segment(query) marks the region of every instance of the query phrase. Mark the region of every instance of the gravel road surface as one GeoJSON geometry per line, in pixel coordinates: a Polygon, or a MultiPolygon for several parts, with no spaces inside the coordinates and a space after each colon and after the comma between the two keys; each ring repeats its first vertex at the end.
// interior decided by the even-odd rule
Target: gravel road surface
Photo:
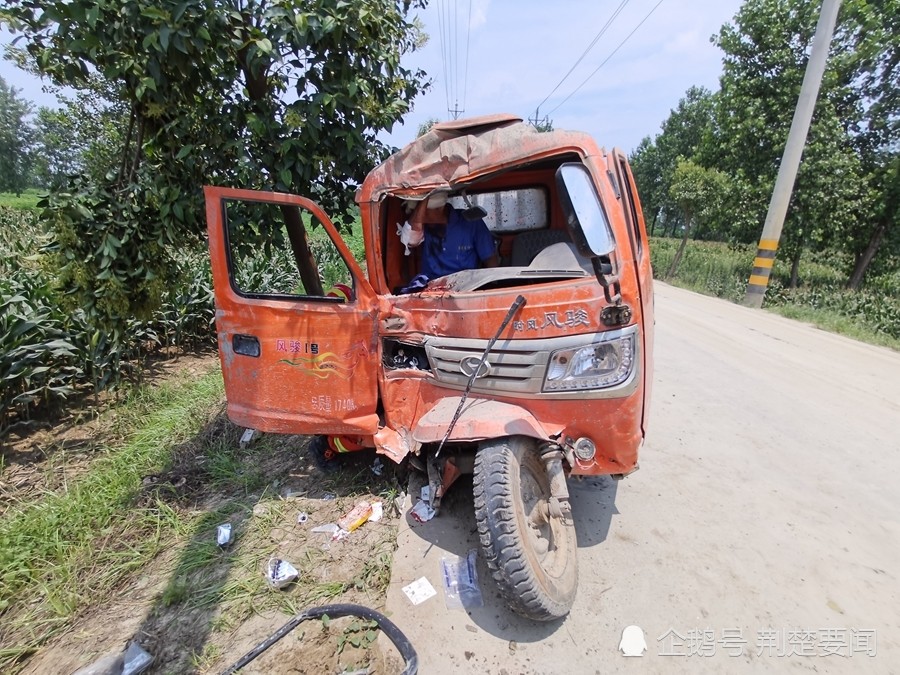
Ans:
{"type": "Polygon", "coordinates": [[[749,672],[900,673],[900,354],[823,332],[807,325],[657,283],[656,367],[650,425],[638,472],[619,483],[606,478],[569,482],[578,535],[579,595],[568,618],[552,624],[533,624],[505,610],[481,559],[478,566],[485,606],[468,612],[445,607],[439,560],[477,547],[470,481],[455,485],[440,516],[426,524],[402,524],[386,609],[419,651],[421,673],[644,673],[749,672]],[[625,626],[640,626],[647,648],[639,659],[617,651],[625,626]],[[400,588],[424,575],[438,594],[415,607],[400,588]]]}

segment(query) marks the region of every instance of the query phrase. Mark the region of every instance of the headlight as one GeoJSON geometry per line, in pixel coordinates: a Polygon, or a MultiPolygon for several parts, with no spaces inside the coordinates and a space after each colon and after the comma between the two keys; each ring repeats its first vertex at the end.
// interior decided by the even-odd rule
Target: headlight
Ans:
{"type": "Polygon", "coordinates": [[[618,385],[626,381],[632,373],[634,366],[634,356],[635,334],[630,334],[610,340],[596,343],[583,347],[556,351],[551,356],[544,382],[543,391],[573,391],[606,388],[618,385]]]}

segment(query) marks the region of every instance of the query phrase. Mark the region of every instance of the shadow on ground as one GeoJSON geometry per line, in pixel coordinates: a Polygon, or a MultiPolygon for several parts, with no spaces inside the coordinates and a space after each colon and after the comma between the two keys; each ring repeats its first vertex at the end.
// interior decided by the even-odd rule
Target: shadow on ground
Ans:
{"type": "MultiPolygon", "coordinates": [[[[305,607],[330,602],[354,602],[375,607],[381,605],[390,574],[390,556],[394,547],[396,524],[370,523],[344,541],[331,543],[328,538],[308,532],[320,519],[332,523],[363,495],[396,493],[387,475],[375,476],[371,470],[375,454],[363,451],[345,459],[337,472],[324,473],[308,453],[309,437],[264,435],[244,449],[239,441],[243,430],[230,423],[221,408],[195,436],[172,449],[169,464],[143,479],[140,490],[132,495],[123,513],[154,513],[172,540],[143,568],[122,579],[117,594],[102,605],[89,608],[65,635],[47,644],[26,664],[25,673],[72,672],[135,641],[155,659],[147,673],[219,672],[305,607]],[[266,589],[263,573],[268,558],[281,554],[298,568],[305,583],[283,591],[266,589]],[[216,541],[217,525],[231,523],[234,544],[221,548],[216,541]],[[298,512],[309,513],[309,523],[298,523],[298,512]]],[[[323,658],[331,657],[340,634],[319,629],[313,637],[320,643],[323,658]]],[[[287,659],[296,660],[298,649],[306,653],[306,644],[292,639],[287,659]]],[[[308,653],[311,670],[292,670],[288,672],[316,672],[316,656],[308,653]]],[[[282,672],[278,667],[265,666],[266,672],[282,672]]]]}
{"type": "MultiPolygon", "coordinates": [[[[544,623],[523,618],[507,608],[484,561],[477,533],[471,477],[462,477],[454,485],[443,500],[440,514],[429,522],[419,523],[406,513],[406,528],[399,538],[400,547],[395,565],[395,579],[400,578],[405,584],[420,574],[436,580],[441,577],[435,568],[443,556],[465,556],[472,549],[478,551],[478,575],[484,606],[467,610],[467,615],[476,626],[466,626],[465,630],[483,630],[512,644],[542,641],[565,626],[565,619],[544,623]]],[[[618,513],[615,504],[618,482],[607,476],[580,478],[571,478],[568,483],[579,549],[602,545],[608,535],[613,515],[618,513]]],[[[435,613],[447,613],[451,624],[459,624],[459,610],[445,609],[442,589],[435,584],[439,596],[433,600],[435,613]]],[[[431,613],[428,625],[441,629],[443,620],[431,613]]],[[[579,569],[580,578],[590,574],[590,570],[579,569]]]]}

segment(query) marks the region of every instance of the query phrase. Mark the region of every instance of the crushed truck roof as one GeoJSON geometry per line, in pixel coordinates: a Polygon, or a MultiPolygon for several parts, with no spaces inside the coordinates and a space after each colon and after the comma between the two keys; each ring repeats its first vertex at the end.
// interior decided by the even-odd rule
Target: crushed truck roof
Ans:
{"type": "Polygon", "coordinates": [[[600,150],[591,137],[585,133],[560,130],[541,132],[514,115],[499,114],[435,124],[431,129],[372,170],[361,187],[359,202],[377,200],[387,193],[410,198],[421,198],[424,194],[442,186],[452,188],[457,184],[467,182],[486,174],[567,151],[585,155],[599,154],[600,150]]]}

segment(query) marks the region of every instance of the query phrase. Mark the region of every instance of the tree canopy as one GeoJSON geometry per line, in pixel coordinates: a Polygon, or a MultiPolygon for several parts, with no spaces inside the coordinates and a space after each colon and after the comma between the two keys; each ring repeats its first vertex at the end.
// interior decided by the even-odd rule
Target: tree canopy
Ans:
{"type": "MultiPolygon", "coordinates": [[[[671,222],[674,169],[679,156],[729,176],[725,217],[696,230],[696,235],[746,243],[757,240],[762,227],[806,67],[818,16],[819,4],[798,0],[746,0],[733,20],[712,39],[724,51],[720,90],[712,95],[692,87],[663,124],[661,134],[644,140],[633,155],[636,178],[653,215],[671,222]]],[[[900,0],[846,0],[843,4],[783,232],[781,247],[791,258],[795,273],[802,250],[842,249],[852,254],[853,269],[847,269],[849,285],[855,288],[885,242],[883,260],[897,249],[893,238],[898,228],[897,201],[891,178],[896,168],[900,111],[900,0]]]]}
{"type": "Polygon", "coordinates": [[[62,281],[73,299],[101,319],[110,321],[151,310],[161,290],[176,271],[169,251],[203,235],[201,186],[205,183],[300,193],[314,198],[341,221],[348,222],[355,187],[388,150],[376,135],[401,119],[426,83],[424,73],[403,67],[400,57],[421,45],[423,37],[408,12],[422,3],[385,0],[71,0],[10,0],[0,17],[25,37],[25,47],[37,69],[58,84],[85,89],[98,77],[126,112],[114,169],[103,177],[83,176],[48,199],[49,215],[55,219],[63,266],[62,281]]]}
{"type": "Polygon", "coordinates": [[[31,104],[19,97],[20,92],[0,78],[0,191],[20,192],[28,183],[32,156],[31,149],[34,134],[28,118],[32,110],[31,104]]]}

